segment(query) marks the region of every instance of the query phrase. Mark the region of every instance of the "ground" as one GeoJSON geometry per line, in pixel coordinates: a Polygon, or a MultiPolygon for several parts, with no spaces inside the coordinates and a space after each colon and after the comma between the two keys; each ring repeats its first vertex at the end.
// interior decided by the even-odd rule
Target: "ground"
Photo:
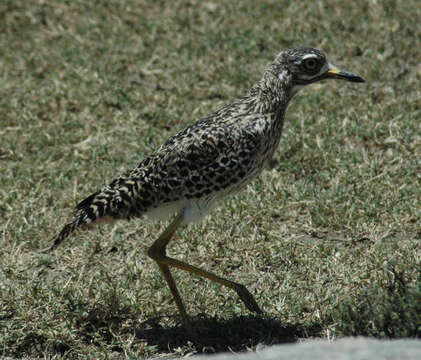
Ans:
{"type": "Polygon", "coordinates": [[[316,337],[333,339],[348,335],[366,335],[381,338],[421,337],[421,160],[421,39],[421,8],[416,0],[309,2],[287,1],[173,1],[3,0],[0,5],[0,348],[1,356],[75,358],[138,358],[178,356],[204,351],[250,351],[262,344],[274,344],[316,337]],[[173,256],[245,284],[265,311],[261,317],[250,314],[232,291],[177,271],[175,276],[187,308],[202,339],[202,346],[190,342],[180,323],[177,310],[156,265],[143,253],[167,224],[140,220],[101,226],[93,231],[76,233],[51,254],[43,252],[68,219],[77,203],[126,169],[130,169],[170,135],[243,94],[259,79],[265,66],[282,48],[309,45],[323,50],[335,65],[365,77],[366,85],[332,81],[313,85],[296,97],[289,108],[283,136],[273,166],[243,192],[223,202],[203,223],[180,230],[168,250],[173,256]]]}

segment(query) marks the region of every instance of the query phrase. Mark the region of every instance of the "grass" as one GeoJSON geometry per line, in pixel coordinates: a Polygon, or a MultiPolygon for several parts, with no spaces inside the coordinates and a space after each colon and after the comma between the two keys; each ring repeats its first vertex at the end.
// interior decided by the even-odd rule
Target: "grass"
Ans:
{"type": "Polygon", "coordinates": [[[415,0],[368,2],[338,1],[334,7],[324,2],[254,1],[117,1],[3,0],[0,6],[0,348],[1,356],[75,358],[122,358],[180,356],[196,352],[245,351],[267,344],[289,342],[314,337],[335,338],[348,335],[365,335],[382,338],[421,337],[421,233],[420,222],[421,178],[420,84],[421,76],[421,9],[415,0]],[[157,268],[143,253],[166,225],[141,220],[101,226],[97,231],[77,233],[52,254],[42,253],[66,221],[76,203],[126,169],[134,165],[176,131],[243,94],[260,77],[265,65],[281,48],[306,44],[324,50],[335,64],[365,77],[368,83],[362,86],[338,82],[314,85],[292,101],[274,169],[267,172],[240,194],[223,202],[203,223],[180,230],[170,249],[172,255],[245,284],[266,312],[258,318],[248,312],[232,292],[206,281],[174,272],[185,302],[206,347],[192,345],[182,328],[176,308],[157,268]]]}

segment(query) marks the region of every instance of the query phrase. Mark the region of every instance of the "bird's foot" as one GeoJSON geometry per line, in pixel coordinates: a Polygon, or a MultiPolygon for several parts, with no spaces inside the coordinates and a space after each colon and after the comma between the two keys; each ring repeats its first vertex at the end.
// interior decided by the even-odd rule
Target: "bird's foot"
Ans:
{"type": "Polygon", "coordinates": [[[253,312],[260,314],[264,313],[263,312],[255,300],[253,296],[247,289],[244,285],[240,284],[237,284],[236,292],[247,308],[248,309],[253,312]]]}

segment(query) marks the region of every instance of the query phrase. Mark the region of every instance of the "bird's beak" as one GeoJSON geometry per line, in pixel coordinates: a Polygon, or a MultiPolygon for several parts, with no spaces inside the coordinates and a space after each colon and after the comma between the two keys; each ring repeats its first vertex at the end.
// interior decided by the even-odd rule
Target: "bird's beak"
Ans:
{"type": "Polygon", "coordinates": [[[361,77],[352,73],[341,70],[330,64],[329,63],[329,68],[327,72],[326,73],[326,78],[330,78],[343,79],[352,82],[357,82],[362,83],[366,81],[361,77]]]}

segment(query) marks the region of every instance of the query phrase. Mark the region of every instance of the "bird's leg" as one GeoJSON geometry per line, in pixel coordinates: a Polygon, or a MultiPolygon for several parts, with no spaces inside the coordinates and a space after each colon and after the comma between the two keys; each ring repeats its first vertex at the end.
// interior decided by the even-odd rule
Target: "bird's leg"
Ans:
{"type": "Polygon", "coordinates": [[[157,264],[159,266],[160,270],[170,289],[181,316],[183,324],[188,333],[195,339],[196,335],[193,329],[177,287],[168,266],[163,261],[166,257],[166,247],[177,228],[183,220],[183,215],[179,214],[173,221],[147,251],[147,255],[153,259],[157,264]]]}
{"type": "Polygon", "coordinates": [[[220,284],[228,287],[236,291],[236,292],[247,308],[251,311],[261,314],[262,311],[255,300],[252,294],[248,291],[244,285],[240,284],[224,278],[218,276],[212,273],[191,265],[176,259],[165,257],[162,261],[163,264],[170,266],[207,278],[212,281],[216,282],[220,284]]]}
{"type": "Polygon", "coordinates": [[[251,293],[242,285],[218,276],[214,274],[178,260],[166,256],[165,249],[171,237],[184,218],[181,213],[174,220],[155,243],[150,248],[148,251],[148,255],[157,262],[171,290],[182,317],[185,324],[190,324],[189,320],[174,281],[169,271],[168,267],[174,267],[209,279],[210,280],[235,290],[238,295],[245,305],[249,310],[258,313],[263,313],[251,293]]]}

